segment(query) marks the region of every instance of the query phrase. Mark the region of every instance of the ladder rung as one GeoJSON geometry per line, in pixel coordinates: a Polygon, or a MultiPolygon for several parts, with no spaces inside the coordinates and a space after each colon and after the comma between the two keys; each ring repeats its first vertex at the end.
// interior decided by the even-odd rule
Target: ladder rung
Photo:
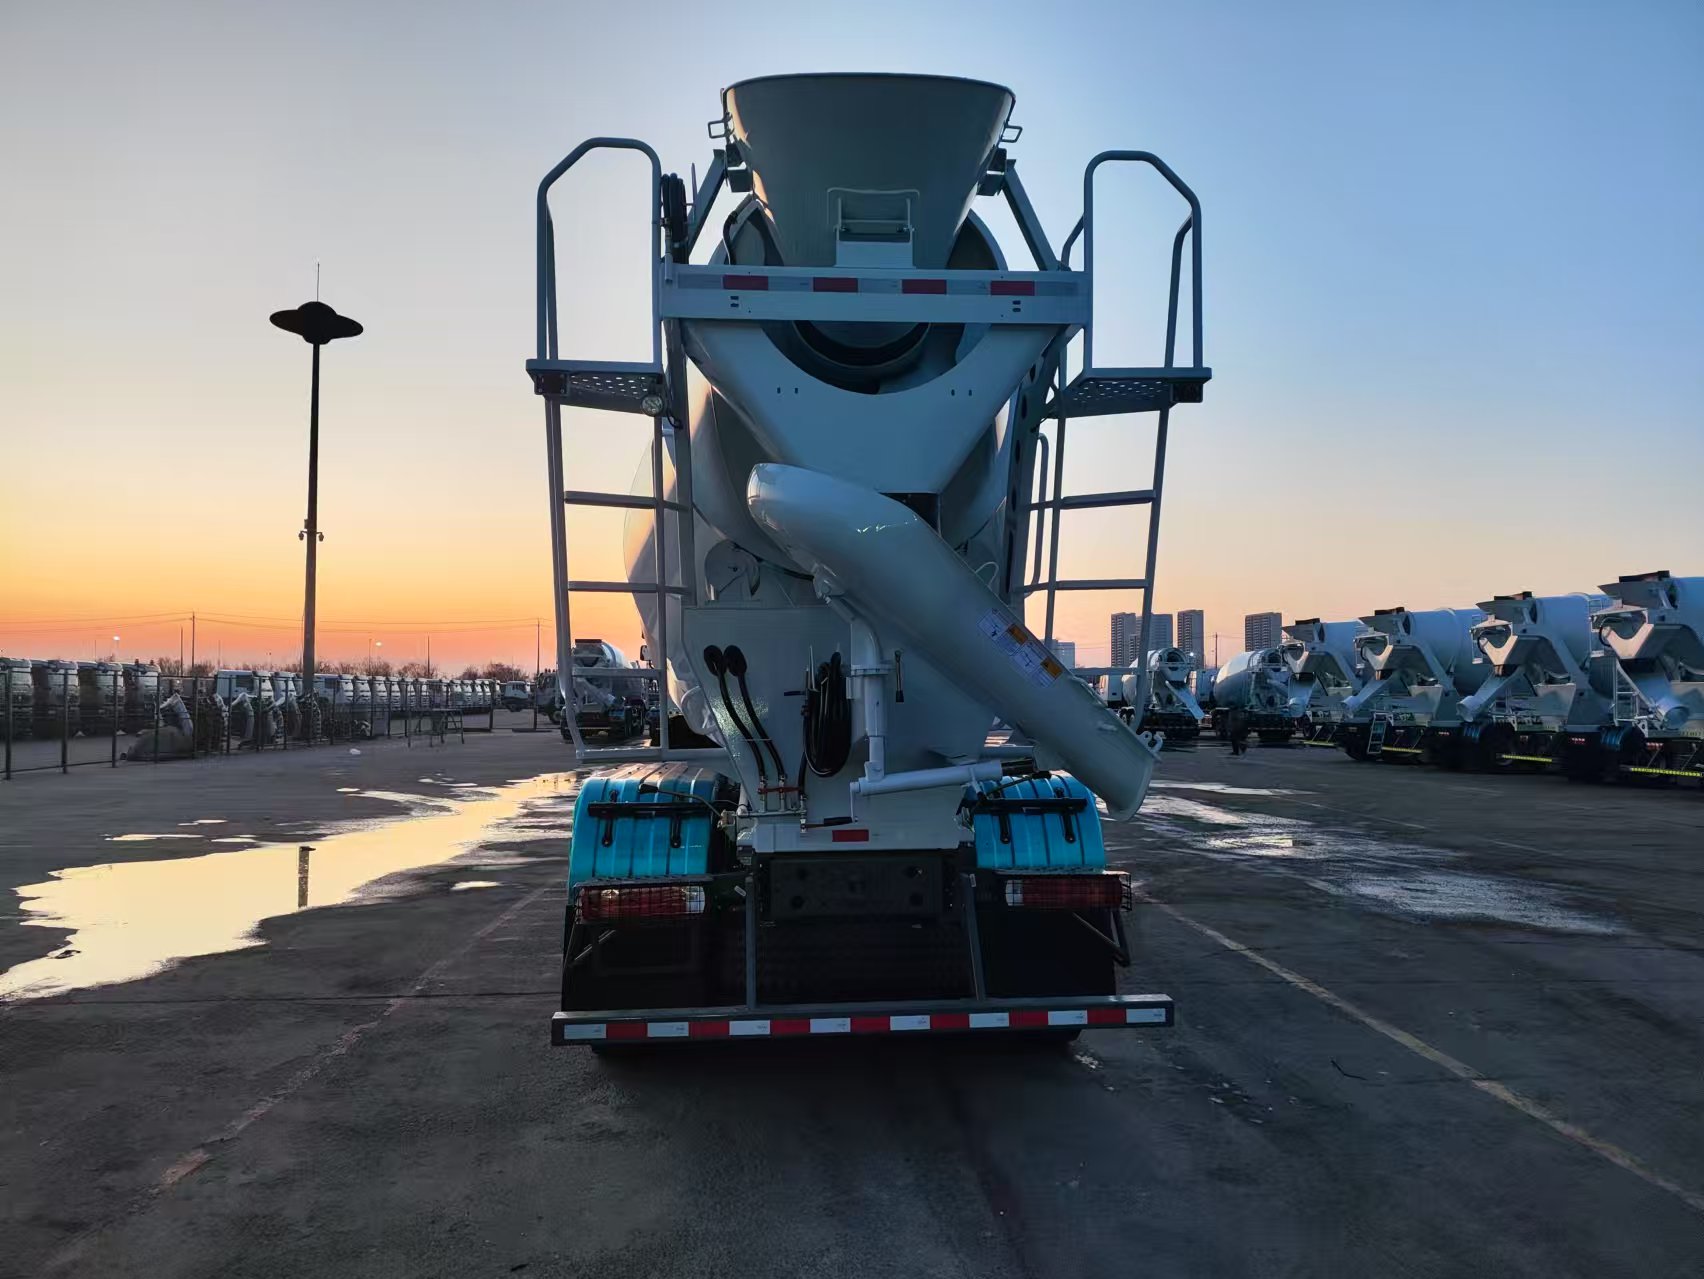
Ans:
{"type": "Polygon", "coordinates": [[[591,507],[605,507],[640,510],[654,510],[659,505],[668,510],[684,513],[685,506],[678,502],[664,500],[659,503],[654,497],[589,491],[568,490],[563,493],[564,504],[591,507]]]}
{"type": "Polygon", "coordinates": [[[1032,511],[1052,509],[1056,506],[1062,510],[1104,508],[1148,504],[1154,500],[1154,490],[1148,489],[1073,495],[1068,495],[1059,499],[1049,499],[1032,504],[1027,509],[1032,511]]]}
{"type": "MultiPolygon", "coordinates": [[[[569,591],[609,593],[653,594],[659,589],[654,583],[636,583],[621,581],[593,580],[571,580],[566,584],[569,591]]],[[[680,596],[686,596],[686,587],[669,585],[662,588],[665,593],[680,596]]]]}
{"type": "Polygon", "coordinates": [[[1145,579],[1075,579],[1032,584],[1023,588],[1023,593],[1028,594],[1042,592],[1051,589],[1057,591],[1078,591],[1132,589],[1146,590],[1147,584],[1145,579]]]}

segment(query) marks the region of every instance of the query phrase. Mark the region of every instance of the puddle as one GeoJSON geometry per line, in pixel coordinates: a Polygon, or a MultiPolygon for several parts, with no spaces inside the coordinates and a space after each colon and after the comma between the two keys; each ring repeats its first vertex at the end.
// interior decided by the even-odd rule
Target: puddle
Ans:
{"type": "Polygon", "coordinates": [[[1250,835],[1214,838],[1206,841],[1208,847],[1223,851],[1235,851],[1257,856],[1315,859],[1327,856],[1327,852],[1312,840],[1287,834],[1262,833],[1250,835]]]}
{"type": "Polygon", "coordinates": [[[17,889],[25,924],[66,929],[72,933],[56,953],[0,972],[0,999],[41,997],[148,976],[180,959],[261,945],[255,929],[261,920],[305,908],[327,906],[379,895],[368,886],[388,875],[445,862],[477,846],[536,803],[554,810],[572,803],[574,778],[556,772],[441,805],[406,795],[413,811],[405,816],[341,824],[309,845],[265,844],[169,859],[78,867],[56,872],[51,880],[17,889]]]}
{"type": "Polygon", "coordinates": [[[1174,790],[1194,790],[1229,795],[1264,797],[1276,797],[1311,794],[1316,792],[1296,789],[1244,787],[1218,782],[1187,782],[1154,780],[1150,784],[1151,788],[1174,790]]]}
{"type": "Polygon", "coordinates": [[[108,842],[139,842],[169,840],[196,840],[205,838],[199,834],[183,833],[133,833],[105,837],[108,842]]]}
{"type": "Polygon", "coordinates": [[[1263,820],[1262,815],[1240,813],[1197,801],[1169,795],[1154,796],[1150,794],[1143,804],[1138,816],[1139,821],[1155,814],[1165,817],[1184,817],[1207,825],[1230,826],[1247,826],[1263,820]]]}
{"type": "Polygon", "coordinates": [[[226,824],[227,819],[204,818],[185,822],[178,823],[179,827],[192,826],[209,825],[226,824]]]}
{"type": "Polygon", "coordinates": [[[1554,893],[1541,889],[1512,890],[1508,881],[1462,873],[1423,872],[1403,877],[1352,876],[1334,888],[1405,912],[1458,920],[1492,919],[1552,931],[1608,935],[1621,931],[1612,922],[1592,917],[1562,905],[1554,893]]]}
{"type": "Polygon", "coordinates": [[[450,891],[454,892],[493,888],[501,886],[498,881],[478,880],[456,882],[450,886],[450,891]]]}
{"type": "Polygon", "coordinates": [[[235,844],[258,843],[258,837],[250,835],[242,835],[240,836],[226,836],[214,838],[211,842],[218,844],[235,844]]]}
{"type": "Polygon", "coordinates": [[[1409,842],[1384,840],[1363,832],[1322,827],[1306,820],[1247,811],[1235,812],[1178,796],[1150,794],[1135,821],[1182,850],[1204,857],[1295,876],[1322,893],[1389,913],[1448,922],[1483,922],[1590,935],[1614,935],[1624,930],[1613,920],[1570,906],[1567,891],[1519,878],[1503,878],[1452,869],[1450,863],[1461,855],[1450,850],[1409,842]]]}

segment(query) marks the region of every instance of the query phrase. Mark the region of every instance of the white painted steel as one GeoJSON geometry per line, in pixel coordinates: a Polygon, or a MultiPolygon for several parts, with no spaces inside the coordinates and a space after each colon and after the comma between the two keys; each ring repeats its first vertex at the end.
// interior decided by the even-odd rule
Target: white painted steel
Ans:
{"type": "MultiPolygon", "coordinates": [[[[1175,647],[1154,650],[1147,654],[1147,665],[1150,678],[1149,701],[1153,708],[1164,713],[1178,713],[1190,715],[1198,723],[1205,718],[1205,713],[1187,685],[1194,668],[1194,662],[1191,655],[1175,647]]],[[[1140,674],[1134,662],[1128,672],[1119,677],[1119,691],[1125,704],[1133,707],[1133,699],[1139,696],[1140,674]]]]}
{"type": "Polygon", "coordinates": [[[1355,639],[1355,648],[1369,668],[1369,679],[1362,689],[1345,700],[1344,715],[1361,720],[1377,712],[1392,712],[1403,720],[1416,722],[1455,721],[1461,698],[1481,687],[1490,671],[1480,656],[1470,630],[1485,615],[1478,609],[1411,610],[1402,607],[1378,610],[1361,618],[1370,630],[1355,639]]]}
{"type": "Polygon", "coordinates": [[[934,666],[963,687],[974,688],[999,717],[1054,753],[1106,803],[1113,818],[1128,817],[1141,803],[1153,771],[1157,745],[1125,725],[1085,683],[1066,672],[949,546],[910,509],[876,492],[838,478],[790,466],[764,464],[754,468],[747,492],[751,513],[803,571],[810,573],[893,643],[922,652],[934,666]]]}
{"type": "Polygon", "coordinates": [[[996,84],[938,76],[846,74],[768,76],[737,83],[724,91],[723,101],[730,132],[753,175],[753,186],[770,218],[783,261],[792,266],[833,266],[836,261],[837,206],[832,192],[911,192],[912,265],[922,269],[943,267],[983,172],[1014,105],[1012,91],[996,84]]]}
{"type": "Polygon", "coordinates": [[[1472,634],[1492,672],[1482,685],[1461,700],[1461,717],[1465,723],[1487,718],[1510,718],[1516,722],[1549,728],[1597,726],[1611,721],[1612,672],[1607,667],[1591,668],[1588,660],[1593,646],[1592,614],[1611,604],[1608,596],[1580,593],[1545,597],[1524,593],[1482,602],[1488,617],[1473,626],[1472,634]]]}
{"type": "Polygon", "coordinates": [[[1214,705],[1221,709],[1239,709],[1261,714],[1278,714],[1284,712],[1289,700],[1290,670],[1277,648],[1264,648],[1238,652],[1219,668],[1213,684],[1214,705]]]}
{"type": "Polygon", "coordinates": [[[1704,736],[1704,577],[1673,577],[1664,573],[1625,578],[1602,587],[1616,602],[1593,613],[1592,626],[1634,684],[1645,703],[1650,729],[1664,734],[1681,731],[1704,736]]]}

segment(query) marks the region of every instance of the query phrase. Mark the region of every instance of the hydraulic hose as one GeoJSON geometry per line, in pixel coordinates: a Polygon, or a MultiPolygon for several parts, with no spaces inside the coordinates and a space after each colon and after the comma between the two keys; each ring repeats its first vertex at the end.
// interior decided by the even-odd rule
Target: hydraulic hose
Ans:
{"type": "Polygon", "coordinates": [[[724,652],[724,665],[727,671],[736,677],[744,707],[750,719],[753,731],[767,749],[774,764],[779,784],[785,787],[787,779],[786,770],[776,746],[763,725],[750,696],[746,678],[748,666],[742,650],[737,646],[729,646],[724,652]]]}
{"type": "Polygon", "coordinates": [[[841,655],[837,652],[817,668],[814,681],[807,690],[804,712],[806,760],[811,771],[821,777],[833,776],[843,768],[850,754],[852,730],[851,702],[844,692],[845,682],[841,655]]]}
{"type": "Polygon", "coordinates": [[[756,739],[748,729],[735,708],[727,684],[727,667],[723,650],[712,644],[702,651],[706,668],[716,677],[724,709],[734,724],[752,755],[759,773],[760,786],[767,788],[768,774],[756,739]]]}

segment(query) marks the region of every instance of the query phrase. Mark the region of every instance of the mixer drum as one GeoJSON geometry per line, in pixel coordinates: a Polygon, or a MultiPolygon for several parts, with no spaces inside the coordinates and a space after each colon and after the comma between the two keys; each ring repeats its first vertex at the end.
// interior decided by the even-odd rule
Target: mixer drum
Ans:
{"type": "Polygon", "coordinates": [[[728,88],[723,96],[732,134],[754,176],[754,189],[770,215],[778,251],[787,266],[833,266],[836,262],[836,231],[841,209],[905,207],[898,193],[910,192],[914,268],[942,269],[1014,104],[1013,93],[1000,85],[950,77],[859,74],[809,74],[751,79],[728,88]]]}

